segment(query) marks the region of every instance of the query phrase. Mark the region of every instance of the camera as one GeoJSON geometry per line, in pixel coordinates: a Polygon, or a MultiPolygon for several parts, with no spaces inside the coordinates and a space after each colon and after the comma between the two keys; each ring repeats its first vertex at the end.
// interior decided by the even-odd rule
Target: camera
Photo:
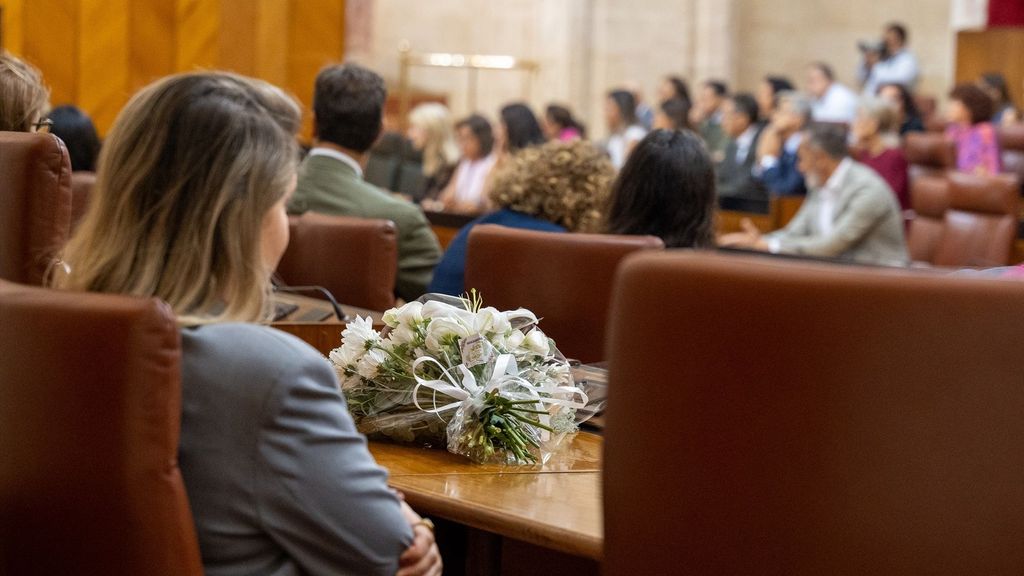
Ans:
{"type": "Polygon", "coordinates": [[[884,41],[878,40],[873,41],[861,41],[857,43],[858,49],[863,53],[876,53],[884,55],[886,48],[884,41]]]}

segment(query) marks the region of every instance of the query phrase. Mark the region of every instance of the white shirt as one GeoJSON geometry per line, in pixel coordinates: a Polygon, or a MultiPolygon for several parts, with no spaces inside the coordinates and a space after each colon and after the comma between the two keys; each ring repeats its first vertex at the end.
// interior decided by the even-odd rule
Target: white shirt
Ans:
{"type": "Polygon", "coordinates": [[[742,165],[746,160],[750,152],[754,140],[758,132],[758,129],[756,125],[752,124],[736,139],[737,150],[735,160],[738,165],[742,165]]]}
{"type": "Polygon", "coordinates": [[[359,163],[350,156],[342,152],[330,148],[322,147],[314,147],[308,154],[309,157],[318,156],[322,156],[335,159],[350,166],[355,171],[357,176],[361,179],[363,178],[363,170],[359,163]]]}
{"type": "Polygon", "coordinates": [[[826,92],[821,98],[814,101],[812,109],[812,114],[814,121],[823,122],[852,123],[855,117],[858,103],[858,97],[851,89],[837,82],[832,82],[826,92]]]}
{"type": "Polygon", "coordinates": [[[476,160],[463,159],[458,165],[454,193],[454,199],[457,203],[464,204],[484,205],[483,192],[487,178],[491,171],[497,159],[497,154],[493,153],[484,158],[476,160]]]}
{"type": "Polygon", "coordinates": [[[617,170],[621,169],[627,160],[630,142],[638,142],[646,136],[646,130],[642,127],[638,125],[632,125],[622,132],[611,135],[607,141],[606,148],[612,163],[613,167],[617,170]]]}
{"type": "Polygon", "coordinates": [[[875,95],[879,86],[892,83],[901,84],[912,90],[916,84],[920,73],[918,62],[915,56],[910,52],[904,49],[886,59],[875,64],[868,73],[862,65],[858,75],[864,83],[864,95],[875,95]]]}

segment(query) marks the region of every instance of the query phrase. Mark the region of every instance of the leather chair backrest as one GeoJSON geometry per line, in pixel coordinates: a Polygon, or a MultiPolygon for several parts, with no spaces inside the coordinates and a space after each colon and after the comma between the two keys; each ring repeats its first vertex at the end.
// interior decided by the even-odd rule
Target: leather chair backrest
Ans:
{"type": "Polygon", "coordinates": [[[768,258],[676,253],[639,255],[624,262],[617,280],[608,350],[610,366],[604,449],[604,575],[611,576],[642,574],[724,575],[729,574],[932,575],[1024,573],[1024,480],[1024,385],[1024,284],[1012,281],[778,261],[768,258]]]}
{"type": "Polygon", "coordinates": [[[202,569],[193,521],[177,460],[181,410],[179,330],[171,310],[158,300],[55,291],[0,282],[0,427],[0,574],[201,575],[202,569]]]}
{"type": "Polygon", "coordinates": [[[945,213],[942,237],[935,253],[934,264],[941,266],[970,266],[991,267],[1008,265],[1014,240],[1017,236],[1020,183],[1016,176],[1004,174],[989,176],[951,172],[948,176],[950,184],[950,209],[945,213]]]}
{"type": "Polygon", "coordinates": [[[910,133],[905,136],[904,143],[904,150],[909,166],[909,176],[911,183],[918,175],[931,175],[940,174],[956,167],[956,144],[941,133],[929,133],[910,133]]]}
{"type": "Polygon", "coordinates": [[[1024,184],[1024,124],[1018,124],[1020,123],[1009,126],[1003,126],[999,127],[997,132],[998,140],[1002,154],[1002,163],[1004,172],[1015,174],[1024,184]]]}
{"type": "Polygon", "coordinates": [[[949,181],[945,176],[929,175],[919,175],[913,182],[910,189],[911,201],[914,216],[909,225],[908,238],[908,249],[912,260],[916,262],[933,263],[943,232],[945,215],[950,203],[949,181]]]}
{"type": "Polygon", "coordinates": [[[290,217],[290,239],[288,247],[278,267],[278,274],[289,286],[316,285],[328,289],[339,303],[379,311],[392,307],[395,302],[394,290],[397,271],[397,238],[396,227],[391,221],[326,215],[309,212],[297,217],[290,217]]]}
{"type": "Polygon", "coordinates": [[[610,303],[615,269],[624,257],[636,251],[665,248],[661,239],[653,237],[538,232],[492,225],[477,225],[469,235],[465,273],[465,289],[475,288],[481,295],[484,305],[504,309],[528,308],[541,319],[540,328],[555,341],[560,351],[568,357],[586,362],[603,361],[606,320],[610,303]]]}
{"type": "Polygon", "coordinates": [[[42,285],[70,236],[71,204],[71,167],[67,149],[57,136],[34,133],[0,132],[0,230],[0,278],[25,284],[42,285]]]}
{"type": "Polygon", "coordinates": [[[88,208],[92,191],[95,185],[96,179],[95,173],[89,172],[80,171],[76,172],[72,172],[71,179],[72,202],[71,219],[71,231],[73,232],[77,227],[88,208]]]}

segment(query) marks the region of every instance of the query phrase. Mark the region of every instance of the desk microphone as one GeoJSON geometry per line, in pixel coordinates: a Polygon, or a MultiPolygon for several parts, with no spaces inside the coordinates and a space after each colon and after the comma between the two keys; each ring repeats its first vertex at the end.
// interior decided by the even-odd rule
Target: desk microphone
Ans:
{"type": "Polygon", "coordinates": [[[275,292],[279,292],[296,294],[311,293],[316,293],[322,296],[329,302],[338,321],[343,322],[348,322],[348,317],[329,290],[321,286],[287,286],[278,284],[275,282],[273,288],[275,292]]]}

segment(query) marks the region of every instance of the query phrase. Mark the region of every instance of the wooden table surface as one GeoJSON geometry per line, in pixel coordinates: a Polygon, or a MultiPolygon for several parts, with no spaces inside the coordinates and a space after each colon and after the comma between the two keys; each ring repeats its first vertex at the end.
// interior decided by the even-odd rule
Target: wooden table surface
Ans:
{"type": "Polygon", "coordinates": [[[390,470],[390,485],[404,493],[408,502],[423,515],[440,517],[475,528],[569,554],[599,560],[602,554],[603,536],[601,501],[601,437],[582,432],[566,440],[567,444],[542,466],[513,467],[494,465],[479,465],[445,451],[376,442],[370,442],[370,449],[379,464],[390,470]]]}

